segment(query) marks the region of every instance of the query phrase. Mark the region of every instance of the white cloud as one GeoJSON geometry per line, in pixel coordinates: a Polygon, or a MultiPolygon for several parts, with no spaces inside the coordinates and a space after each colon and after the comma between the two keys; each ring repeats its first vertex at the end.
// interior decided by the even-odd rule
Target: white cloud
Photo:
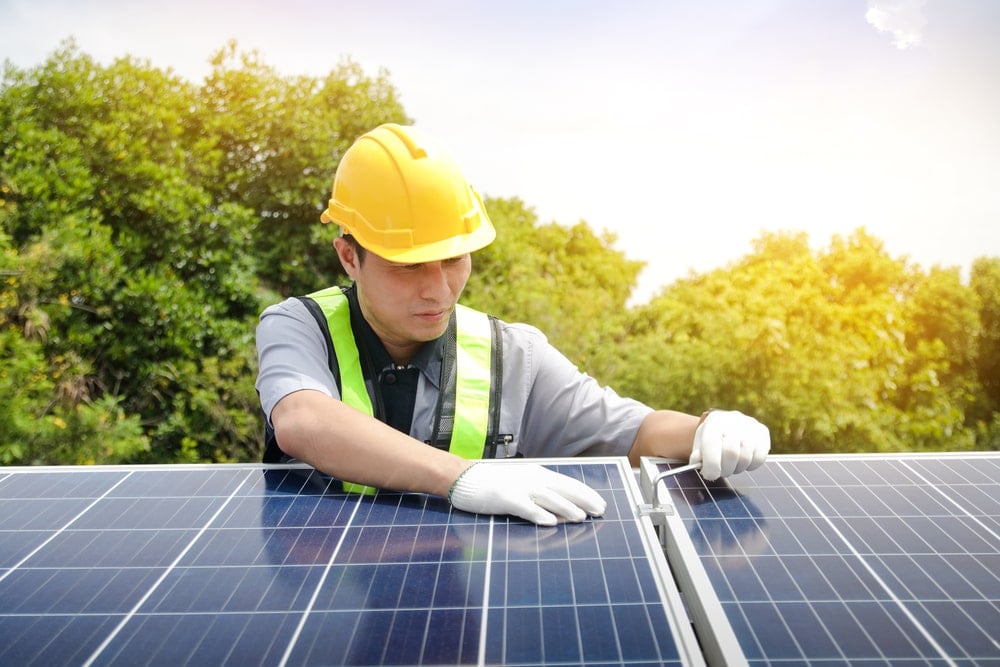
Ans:
{"type": "Polygon", "coordinates": [[[868,0],[868,8],[865,15],[866,20],[879,31],[891,33],[893,40],[893,45],[901,50],[921,43],[923,30],[927,22],[922,10],[927,0],[897,0],[889,3],[883,0],[868,0]]]}

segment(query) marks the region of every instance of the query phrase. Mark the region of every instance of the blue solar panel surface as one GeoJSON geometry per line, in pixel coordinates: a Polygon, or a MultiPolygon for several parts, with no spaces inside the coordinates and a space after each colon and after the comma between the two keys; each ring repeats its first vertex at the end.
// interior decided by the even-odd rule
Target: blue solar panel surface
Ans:
{"type": "MultiPolygon", "coordinates": [[[[659,495],[673,504],[676,514],[666,527],[677,540],[689,539],[712,590],[685,590],[686,596],[716,596],[750,665],[1000,665],[1000,453],[928,456],[774,456],[760,469],[708,484],[693,470],[662,480],[659,495]]],[[[672,464],[656,462],[656,473],[669,469],[672,464]]]]}
{"type": "Polygon", "coordinates": [[[578,524],[542,529],[515,519],[482,517],[452,511],[447,501],[422,495],[386,493],[370,496],[343,493],[338,483],[300,466],[187,466],[183,467],[0,469],[0,665],[369,664],[683,664],[664,585],[665,562],[649,527],[636,517],[637,496],[630,470],[620,462],[598,461],[551,465],[596,487],[609,502],[606,517],[578,524]]]}

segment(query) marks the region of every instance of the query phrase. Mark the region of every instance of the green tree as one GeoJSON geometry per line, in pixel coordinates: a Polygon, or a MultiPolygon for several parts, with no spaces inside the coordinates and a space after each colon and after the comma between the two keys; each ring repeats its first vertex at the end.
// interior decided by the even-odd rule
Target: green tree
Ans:
{"type": "MultiPolygon", "coordinates": [[[[0,104],[4,222],[14,250],[3,319],[8,328],[36,331],[49,378],[63,378],[52,385],[48,402],[27,412],[41,418],[59,404],[73,420],[57,416],[58,423],[77,424],[79,430],[93,429],[97,439],[109,424],[126,423],[131,429],[127,447],[111,447],[87,460],[172,459],[180,444],[161,429],[177,417],[163,408],[202,383],[202,368],[220,355],[242,357],[241,372],[231,382],[251,372],[250,337],[232,338],[234,318],[241,325],[257,308],[249,228],[253,211],[211,197],[193,176],[208,173],[211,163],[189,145],[183,123],[197,95],[194,87],[168,74],[125,58],[103,68],[68,45],[34,71],[6,70],[0,104]],[[165,380],[165,370],[192,359],[195,367],[181,382],[165,380]]],[[[63,442],[80,450],[82,434],[52,434],[20,457],[29,462],[66,460],[63,442]]],[[[217,429],[198,456],[210,456],[210,443],[241,438],[216,420],[217,429]]],[[[246,383],[243,395],[252,399],[252,385],[246,383]]]]}
{"type": "Polygon", "coordinates": [[[961,283],[958,269],[932,268],[916,282],[913,292],[903,304],[902,318],[906,325],[906,359],[893,401],[900,415],[897,427],[903,440],[913,449],[934,449],[947,442],[949,449],[967,449],[974,446],[974,431],[965,428],[967,411],[972,407],[980,388],[975,365],[976,342],[978,338],[979,318],[975,292],[961,283]]]}
{"type": "MultiPolygon", "coordinates": [[[[124,461],[147,450],[149,445],[138,417],[127,415],[121,404],[123,397],[99,393],[93,384],[93,363],[77,349],[51,341],[52,337],[60,335],[57,321],[78,310],[87,308],[78,290],[49,290],[38,286],[61,284],[66,273],[73,273],[72,266],[99,250],[102,240],[72,239],[66,253],[60,255],[57,248],[72,235],[66,232],[77,225],[69,218],[65,227],[49,231],[19,254],[14,252],[7,234],[0,232],[0,362],[0,464],[49,463],[83,463],[124,461]]],[[[4,199],[1,216],[11,210],[4,199]]]]}
{"type": "Polygon", "coordinates": [[[979,447],[986,449],[1000,449],[1000,257],[981,257],[974,262],[971,269],[970,286],[977,296],[979,304],[979,334],[976,341],[975,360],[976,373],[981,389],[971,411],[969,422],[976,429],[979,447]]]}
{"type": "Polygon", "coordinates": [[[679,281],[634,313],[622,352],[640,360],[617,378],[623,390],[652,405],[696,412],[713,405],[732,407],[755,414],[771,427],[776,451],[881,451],[970,448],[974,442],[962,423],[977,391],[972,362],[977,320],[971,291],[959,283],[957,271],[936,269],[926,273],[904,260],[890,258],[879,241],[860,229],[847,238],[835,237],[825,252],[813,253],[804,234],[764,234],[755,242],[753,253],[723,269],[679,281]]]}
{"type": "Polygon", "coordinates": [[[201,86],[127,57],[102,67],[68,42],[39,66],[25,71],[6,65],[0,91],[0,217],[3,259],[0,293],[0,358],[10,362],[0,381],[0,412],[10,415],[0,437],[0,460],[9,463],[231,460],[258,459],[261,427],[254,387],[253,326],[262,305],[262,282],[281,291],[310,288],[340,273],[327,259],[306,254],[340,151],[372,123],[406,119],[384,74],[372,80],[347,60],[325,78],[280,77],[254,54],[239,55],[233,43],[214,56],[212,73],[201,86]]]}

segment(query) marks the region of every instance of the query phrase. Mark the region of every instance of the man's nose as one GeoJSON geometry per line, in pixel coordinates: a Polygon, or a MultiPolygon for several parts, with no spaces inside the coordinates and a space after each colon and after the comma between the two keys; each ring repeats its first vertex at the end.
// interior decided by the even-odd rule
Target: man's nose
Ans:
{"type": "Polygon", "coordinates": [[[440,298],[447,297],[450,293],[450,288],[448,283],[447,274],[444,269],[443,262],[437,261],[424,264],[420,273],[421,283],[421,296],[428,298],[440,298]]]}

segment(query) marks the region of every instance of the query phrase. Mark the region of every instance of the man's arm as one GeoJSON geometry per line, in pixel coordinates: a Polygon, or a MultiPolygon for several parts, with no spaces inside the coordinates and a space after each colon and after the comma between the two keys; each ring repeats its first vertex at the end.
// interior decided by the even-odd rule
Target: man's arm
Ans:
{"type": "Polygon", "coordinates": [[[686,460],[699,465],[702,476],[709,481],[757,468],[765,461],[770,449],[770,436],[768,428],[755,419],[737,411],[711,410],[698,417],[672,411],[656,411],[647,415],[641,423],[629,455],[631,464],[636,467],[641,456],[657,456],[686,460]]]}
{"type": "Polygon", "coordinates": [[[691,454],[696,430],[699,424],[699,417],[675,411],[659,410],[648,414],[641,423],[629,454],[630,463],[634,467],[638,466],[640,457],[645,456],[654,456],[684,460],[688,460],[691,454]]]}
{"type": "Polygon", "coordinates": [[[278,443],[286,454],[337,478],[382,488],[447,496],[451,485],[472,462],[418,441],[348,406],[341,401],[314,390],[302,390],[287,395],[277,403],[271,413],[271,420],[278,443]]]}
{"type": "Polygon", "coordinates": [[[559,521],[582,521],[588,516],[603,514],[606,504],[601,496],[581,482],[533,463],[481,462],[467,460],[417,441],[319,391],[302,390],[283,397],[271,412],[271,419],[277,440],[285,453],[335,477],[362,484],[403,491],[428,493],[448,498],[456,508],[477,513],[512,514],[542,525],[554,525],[559,521]]]}

